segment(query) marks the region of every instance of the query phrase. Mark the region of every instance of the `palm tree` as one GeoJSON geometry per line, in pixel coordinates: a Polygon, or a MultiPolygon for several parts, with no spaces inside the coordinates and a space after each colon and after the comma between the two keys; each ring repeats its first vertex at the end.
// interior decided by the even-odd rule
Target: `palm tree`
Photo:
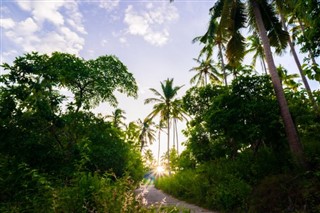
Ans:
{"type": "Polygon", "coordinates": [[[154,126],[154,121],[153,123],[151,119],[146,118],[143,122],[139,119],[138,121],[138,125],[140,126],[141,131],[139,135],[139,140],[141,145],[140,150],[142,152],[144,146],[149,142],[149,144],[152,144],[155,139],[155,130],[151,127],[154,126]]]}
{"type": "Polygon", "coordinates": [[[231,64],[235,65],[241,61],[243,57],[242,55],[245,49],[244,37],[241,34],[240,30],[245,27],[246,22],[248,17],[250,27],[258,34],[262,42],[264,53],[275,92],[280,108],[281,115],[283,120],[287,137],[291,151],[298,164],[304,165],[302,146],[301,146],[298,134],[289,110],[280,79],[276,69],[271,50],[271,46],[275,47],[278,54],[280,52],[286,47],[288,38],[288,33],[282,29],[282,27],[271,4],[266,0],[246,0],[247,5],[241,0],[227,1],[229,0],[218,0],[211,10],[215,16],[220,18],[220,27],[226,30],[226,37],[228,40],[226,51],[226,56],[231,64]],[[248,13],[244,12],[247,8],[248,13]]]}
{"type": "Polygon", "coordinates": [[[162,120],[160,120],[158,125],[154,126],[157,128],[158,132],[158,158],[157,156],[158,167],[160,164],[160,153],[161,137],[161,132],[162,132],[165,127],[166,129],[165,122],[162,120]]]}
{"type": "MultiPolygon", "coordinates": [[[[267,30],[273,30],[273,32],[279,31],[279,33],[283,33],[279,28],[281,29],[277,21],[275,14],[270,4],[266,1],[260,2],[256,0],[249,0],[249,9],[251,18],[251,22],[256,28],[259,33],[263,45],[266,58],[273,85],[280,108],[281,115],[284,123],[286,133],[291,151],[293,154],[295,159],[300,166],[304,165],[303,153],[302,148],[298,134],[295,125],[291,116],[281,83],[279,76],[276,69],[271,50],[270,43],[274,41],[268,38],[267,30]],[[268,11],[268,15],[274,20],[267,20],[270,22],[274,23],[273,27],[266,25],[269,23],[262,18],[264,17],[266,19],[267,16],[262,12],[261,8],[264,8],[264,11],[268,11]],[[253,19],[255,21],[253,24],[253,19]]],[[[279,36],[277,36],[279,39],[284,40],[279,36]]],[[[282,35],[287,35],[286,33],[282,35]]],[[[288,41],[286,39],[283,41],[288,41]]]]}
{"type": "MultiPolygon", "coordinates": [[[[161,82],[161,87],[162,91],[160,92],[153,88],[149,88],[154,94],[157,97],[153,98],[149,98],[145,100],[145,104],[154,103],[153,110],[148,116],[149,119],[153,119],[154,117],[158,115],[160,116],[160,120],[168,122],[167,123],[167,140],[168,156],[168,160],[170,155],[169,153],[170,145],[170,121],[172,113],[172,103],[174,100],[176,96],[178,91],[182,86],[173,86],[173,79],[168,79],[163,82],[161,82]]],[[[169,173],[170,175],[170,170],[169,173]]]]}
{"type": "Polygon", "coordinates": [[[287,89],[291,89],[295,91],[297,91],[300,84],[295,81],[294,79],[298,78],[300,76],[297,74],[288,74],[288,72],[283,66],[279,65],[277,68],[278,74],[280,78],[281,82],[287,89]]]}
{"type": "Polygon", "coordinates": [[[126,125],[123,120],[127,119],[126,118],[125,115],[124,117],[125,111],[121,109],[117,108],[113,113],[112,111],[112,115],[107,115],[106,118],[110,120],[114,127],[118,128],[125,127],[126,127],[126,125]]]}
{"type": "Polygon", "coordinates": [[[176,141],[176,149],[178,156],[179,154],[179,147],[178,132],[178,128],[177,123],[178,119],[180,121],[186,120],[185,121],[189,120],[187,118],[187,112],[183,109],[182,105],[182,101],[179,99],[177,99],[172,102],[172,115],[173,133],[173,145],[174,145],[176,141]]]}
{"type": "Polygon", "coordinates": [[[265,74],[267,74],[267,70],[265,62],[265,57],[263,47],[261,43],[261,41],[257,33],[253,33],[253,35],[252,35],[247,38],[249,42],[249,49],[246,50],[246,53],[253,52],[254,52],[251,65],[254,66],[255,66],[258,58],[260,59],[261,65],[262,68],[265,74]]]}
{"type": "Polygon", "coordinates": [[[225,86],[227,86],[227,75],[225,67],[224,56],[223,57],[224,42],[226,42],[226,40],[225,40],[222,32],[224,32],[225,31],[221,30],[220,26],[216,20],[216,17],[212,15],[209,24],[207,32],[202,36],[197,36],[199,37],[194,38],[192,42],[194,43],[198,41],[204,44],[204,46],[200,53],[199,57],[200,57],[204,54],[207,54],[207,58],[211,58],[213,54],[213,49],[217,44],[218,48],[218,57],[220,60],[221,68],[223,75],[225,86]]]}
{"type": "Polygon", "coordinates": [[[195,71],[198,73],[193,77],[191,78],[190,82],[191,84],[196,83],[196,86],[205,86],[208,84],[208,80],[209,78],[211,82],[219,84],[221,83],[220,79],[220,75],[213,65],[213,60],[208,57],[204,60],[197,59],[193,59],[198,63],[199,63],[199,66],[195,67],[194,67],[189,71],[195,71]]]}
{"type": "MultiPolygon", "coordinates": [[[[310,87],[307,79],[304,73],[299,59],[297,54],[295,50],[294,44],[289,36],[288,41],[288,43],[290,47],[290,49],[296,64],[303,83],[313,107],[316,112],[318,111],[318,107],[316,102],[314,98],[310,87]]],[[[284,30],[288,32],[288,30],[286,22],[286,16],[290,16],[292,14],[291,10],[293,9],[292,6],[293,5],[288,4],[287,5],[285,1],[281,1],[277,0],[276,3],[277,8],[279,12],[281,19],[282,25],[284,29],[284,30]]]]}

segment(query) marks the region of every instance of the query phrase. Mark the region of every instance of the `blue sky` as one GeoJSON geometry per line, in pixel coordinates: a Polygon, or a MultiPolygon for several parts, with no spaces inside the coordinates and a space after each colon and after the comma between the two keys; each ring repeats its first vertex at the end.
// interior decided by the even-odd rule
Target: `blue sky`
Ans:
{"type": "MultiPolygon", "coordinates": [[[[133,73],[139,86],[139,96],[137,100],[118,94],[119,107],[126,111],[127,122],[143,118],[151,111],[152,107],[143,104],[145,99],[153,95],[147,90],[152,87],[160,90],[160,82],[168,78],[174,78],[175,85],[185,85],[181,91],[181,96],[189,86],[189,81],[193,74],[189,70],[196,65],[192,58],[196,58],[199,54],[200,46],[191,42],[194,37],[201,35],[205,32],[209,18],[209,9],[216,1],[186,0],[178,0],[170,4],[168,0],[73,0],[1,0],[1,18],[0,22],[1,38],[0,63],[6,62],[11,63],[15,57],[31,51],[37,51],[43,53],[58,51],[73,53],[87,59],[95,58],[102,55],[109,54],[116,55],[128,68],[129,72],[133,73]]],[[[297,72],[292,59],[287,55],[276,60],[277,66],[281,60],[282,65],[288,68],[290,72],[297,72]]],[[[112,110],[106,103],[94,110],[103,114],[110,114],[112,110]]],[[[314,84],[316,89],[319,84],[314,84]]]]}

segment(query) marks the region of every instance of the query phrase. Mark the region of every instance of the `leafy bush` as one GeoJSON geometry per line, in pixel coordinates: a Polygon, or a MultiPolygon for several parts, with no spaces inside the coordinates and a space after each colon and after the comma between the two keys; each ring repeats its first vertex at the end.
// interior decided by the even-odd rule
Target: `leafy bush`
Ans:
{"type": "Polygon", "coordinates": [[[288,174],[282,174],[278,175],[269,176],[262,180],[260,184],[256,187],[251,197],[250,207],[249,212],[315,212],[319,212],[320,208],[320,183],[319,178],[308,175],[295,176],[288,174]]]}
{"type": "Polygon", "coordinates": [[[74,179],[72,185],[68,187],[64,187],[58,190],[56,198],[55,211],[62,212],[134,212],[139,208],[141,208],[139,204],[135,199],[133,192],[134,183],[127,176],[119,179],[112,175],[108,174],[101,176],[97,174],[85,173],[80,173],[77,178],[74,179]]]}
{"type": "Polygon", "coordinates": [[[17,163],[14,158],[7,158],[1,155],[0,166],[0,178],[1,176],[0,184],[0,189],[1,193],[0,198],[0,212],[46,212],[52,210],[53,192],[53,188],[47,177],[35,169],[31,169],[30,166],[24,163],[17,163]]]}

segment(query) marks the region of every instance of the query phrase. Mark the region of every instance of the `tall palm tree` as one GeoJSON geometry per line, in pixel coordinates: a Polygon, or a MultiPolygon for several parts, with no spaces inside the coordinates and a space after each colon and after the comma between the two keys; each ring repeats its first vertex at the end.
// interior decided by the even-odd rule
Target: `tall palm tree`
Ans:
{"type": "Polygon", "coordinates": [[[225,0],[218,0],[212,9],[213,14],[220,18],[220,26],[227,31],[226,36],[228,40],[226,55],[230,63],[236,64],[242,61],[242,53],[245,49],[244,37],[241,34],[240,30],[245,27],[246,22],[248,17],[250,28],[259,34],[263,47],[264,53],[275,92],[279,105],[281,114],[284,124],[287,137],[291,151],[298,164],[303,165],[304,164],[302,148],[297,131],[292,119],[277,70],[273,58],[271,50],[271,46],[275,47],[277,53],[281,52],[286,47],[288,38],[288,33],[282,29],[282,27],[271,4],[266,0],[246,0],[247,5],[241,0],[235,0],[231,1],[225,0]],[[246,14],[246,8],[248,12],[246,14]]]}
{"type": "Polygon", "coordinates": [[[158,167],[160,164],[160,153],[161,137],[161,132],[162,132],[165,127],[166,129],[165,122],[162,120],[161,120],[158,122],[160,123],[155,126],[157,128],[158,132],[158,158],[157,156],[158,167]]]}
{"type": "Polygon", "coordinates": [[[172,102],[172,116],[173,134],[173,143],[174,145],[176,141],[176,149],[178,156],[179,154],[179,147],[178,132],[178,128],[177,123],[178,119],[180,121],[186,120],[185,121],[189,120],[187,118],[187,112],[183,109],[182,104],[182,100],[178,99],[177,99],[172,102]]]}
{"type": "Polygon", "coordinates": [[[206,86],[208,83],[208,78],[211,82],[219,84],[221,83],[220,76],[220,75],[213,65],[213,60],[208,57],[204,60],[196,59],[194,59],[198,64],[199,62],[199,66],[195,67],[194,67],[189,71],[196,71],[197,73],[196,75],[191,78],[190,82],[191,84],[196,83],[196,86],[206,86]]]}
{"type": "MultiPolygon", "coordinates": [[[[313,96],[313,94],[310,87],[307,79],[304,73],[299,59],[295,49],[294,44],[289,36],[288,41],[288,43],[290,47],[291,52],[295,61],[297,67],[303,83],[308,95],[311,102],[316,112],[318,111],[318,107],[316,102],[313,96]]],[[[293,9],[291,4],[285,1],[282,1],[276,0],[276,5],[280,15],[283,28],[284,28],[284,30],[288,32],[288,30],[286,16],[291,16],[292,14],[291,10],[293,9]]]]}
{"type": "MultiPolygon", "coordinates": [[[[280,24],[277,19],[275,15],[274,11],[270,4],[266,1],[248,0],[249,9],[249,13],[251,22],[258,32],[262,41],[267,62],[273,85],[280,108],[281,115],[284,123],[286,133],[291,151],[295,159],[300,166],[304,166],[305,162],[304,160],[302,148],[298,134],[295,125],[291,116],[281,83],[279,76],[276,69],[271,50],[271,42],[275,42],[270,38],[269,40],[267,32],[269,32],[269,36],[273,36],[272,33],[276,33],[277,31],[285,36],[281,30],[280,24]],[[271,20],[266,20],[267,16],[271,17],[271,20]],[[268,11],[268,16],[263,12],[268,11]],[[270,21],[274,24],[270,26],[270,21]],[[261,10],[262,7],[265,10],[261,10]]],[[[275,36],[282,41],[287,41],[288,35],[285,40],[281,39],[280,34],[275,36]]]]}
{"type": "MultiPolygon", "coordinates": [[[[154,98],[149,98],[145,100],[145,104],[154,103],[153,110],[148,116],[148,118],[152,119],[156,116],[158,115],[160,116],[160,120],[166,121],[167,129],[167,140],[168,158],[169,160],[170,153],[169,155],[170,143],[170,127],[171,129],[170,121],[172,113],[172,102],[174,101],[178,91],[182,86],[173,86],[173,79],[168,79],[163,82],[161,82],[161,87],[162,91],[160,92],[153,88],[149,89],[153,92],[156,97],[154,98]]],[[[169,173],[170,175],[170,170],[169,173]]]]}
{"type": "Polygon", "coordinates": [[[138,120],[138,125],[140,126],[141,130],[140,134],[139,135],[139,139],[141,147],[140,148],[141,153],[143,149],[143,148],[147,143],[152,144],[155,140],[155,131],[152,127],[154,126],[154,122],[152,122],[152,120],[148,118],[147,118],[143,120],[145,121],[138,120]]]}
{"type": "Polygon", "coordinates": [[[123,120],[127,119],[126,118],[125,115],[124,117],[125,111],[119,108],[117,108],[118,109],[115,109],[114,113],[113,111],[111,115],[107,115],[106,118],[110,120],[114,127],[118,128],[125,127],[126,127],[126,125],[123,120]]]}

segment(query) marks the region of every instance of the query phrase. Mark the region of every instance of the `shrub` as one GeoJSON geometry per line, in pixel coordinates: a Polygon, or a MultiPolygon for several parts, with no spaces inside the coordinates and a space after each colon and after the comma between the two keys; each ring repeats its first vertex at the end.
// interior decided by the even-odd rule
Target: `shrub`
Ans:
{"type": "Polygon", "coordinates": [[[262,180],[260,184],[256,188],[253,193],[251,199],[249,212],[319,212],[320,208],[320,183],[318,178],[313,176],[313,174],[309,175],[294,176],[289,174],[280,174],[278,175],[269,176],[262,180]]]}
{"type": "Polygon", "coordinates": [[[57,192],[55,211],[60,212],[112,212],[135,212],[141,207],[134,197],[133,191],[134,183],[126,176],[118,180],[115,176],[108,174],[101,176],[96,173],[95,174],[87,173],[80,173],[77,178],[74,179],[72,186],[62,188],[57,192]]]}

